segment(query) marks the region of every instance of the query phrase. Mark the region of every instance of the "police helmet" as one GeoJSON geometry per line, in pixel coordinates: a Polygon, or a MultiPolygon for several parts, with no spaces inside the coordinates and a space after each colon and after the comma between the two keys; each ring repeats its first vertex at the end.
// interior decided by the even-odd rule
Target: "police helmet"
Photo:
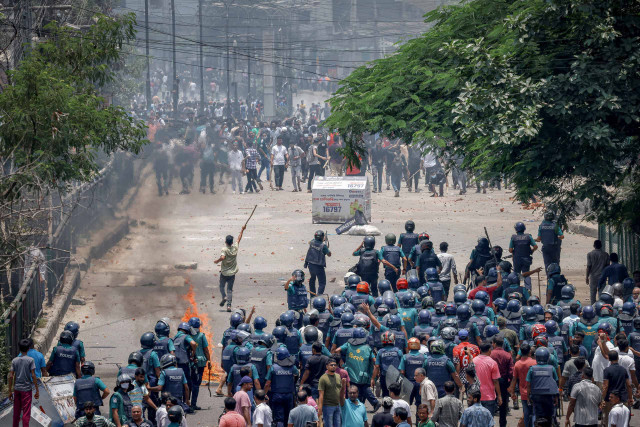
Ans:
{"type": "Polygon", "coordinates": [[[367,333],[364,328],[360,327],[358,327],[354,329],[352,337],[354,339],[359,339],[359,340],[363,339],[367,337],[367,333]]]}
{"type": "Polygon", "coordinates": [[[540,304],[540,300],[538,296],[533,295],[528,298],[527,303],[528,306],[533,306],[537,304],[540,304]]]}
{"type": "Polygon", "coordinates": [[[511,272],[507,277],[507,282],[511,285],[519,285],[520,283],[520,279],[518,274],[514,272],[511,272]]]}
{"type": "Polygon", "coordinates": [[[296,284],[301,284],[304,282],[305,278],[305,273],[304,271],[300,269],[297,269],[292,272],[292,276],[296,284]]]}
{"type": "Polygon", "coordinates": [[[443,328],[440,334],[443,339],[450,341],[454,340],[456,335],[457,335],[457,329],[449,326],[443,328]]]}
{"type": "Polygon", "coordinates": [[[561,292],[561,298],[564,299],[573,299],[575,295],[575,290],[573,286],[568,284],[562,287],[561,292]]]}
{"type": "Polygon", "coordinates": [[[542,317],[540,318],[544,319],[544,309],[541,304],[536,304],[532,307],[537,317],[542,317]]]}
{"type": "Polygon", "coordinates": [[[415,337],[413,337],[408,340],[408,346],[409,350],[419,350],[421,346],[420,343],[419,339],[415,337]]]}
{"type": "Polygon", "coordinates": [[[400,296],[399,301],[402,308],[410,308],[414,306],[415,304],[414,299],[411,293],[407,292],[400,294],[400,296]]]}
{"type": "Polygon", "coordinates": [[[469,337],[469,331],[466,329],[460,329],[458,332],[458,337],[462,343],[463,342],[466,341],[469,337]]]}
{"type": "Polygon", "coordinates": [[[512,264],[508,261],[504,260],[497,264],[500,266],[501,270],[507,273],[511,273],[512,269],[512,264]]]}
{"type": "Polygon", "coordinates": [[[285,327],[283,326],[276,326],[273,331],[273,335],[277,341],[283,343],[287,335],[287,331],[285,327]]]}
{"type": "Polygon", "coordinates": [[[378,281],[378,289],[380,294],[384,294],[384,292],[392,290],[392,287],[390,283],[387,279],[383,279],[378,281]]]}
{"type": "Polygon", "coordinates": [[[432,297],[428,295],[424,297],[423,297],[421,302],[423,308],[434,307],[434,304],[433,297],[432,297]]]}
{"type": "Polygon", "coordinates": [[[89,361],[85,361],[85,362],[81,367],[81,373],[84,375],[94,375],[95,373],[95,366],[93,362],[89,361]]]}
{"type": "Polygon", "coordinates": [[[498,334],[499,333],[499,329],[497,326],[493,325],[487,325],[484,329],[483,333],[484,331],[485,338],[489,338],[498,334]]]}
{"type": "Polygon", "coordinates": [[[308,326],[304,328],[304,338],[305,342],[310,344],[313,343],[317,341],[319,336],[318,329],[314,326],[308,326]]]}
{"type": "Polygon", "coordinates": [[[558,323],[554,320],[550,320],[546,322],[545,323],[544,327],[545,326],[547,334],[550,335],[555,335],[558,329],[558,323]]]}
{"type": "Polygon", "coordinates": [[[336,305],[333,305],[335,311],[335,308],[343,306],[347,302],[345,297],[340,296],[334,300],[335,304],[336,305]]]}
{"type": "Polygon", "coordinates": [[[591,306],[584,306],[581,311],[581,317],[585,320],[590,320],[594,319],[596,315],[595,312],[594,308],[591,306]]]}
{"type": "Polygon", "coordinates": [[[431,314],[429,310],[423,309],[418,314],[418,324],[430,324],[431,318],[431,314]]]}
{"type": "Polygon", "coordinates": [[[522,317],[523,317],[525,321],[535,321],[537,317],[536,313],[533,307],[527,306],[523,308],[523,312],[522,317]]]}
{"type": "Polygon", "coordinates": [[[364,239],[364,247],[366,250],[370,250],[374,249],[375,245],[375,237],[371,236],[366,236],[364,239]]]}
{"type": "Polygon", "coordinates": [[[546,334],[546,329],[545,325],[540,324],[536,324],[531,328],[532,338],[535,338],[541,335],[546,334]]]}
{"type": "Polygon", "coordinates": [[[415,270],[410,270],[407,274],[408,287],[411,289],[418,289],[420,286],[420,280],[417,274],[412,274],[410,275],[409,273],[413,272],[415,273],[415,270]]]}
{"type": "Polygon", "coordinates": [[[538,347],[535,352],[535,358],[537,363],[543,365],[548,363],[549,362],[550,354],[549,350],[545,347],[538,347]]]}
{"type": "Polygon", "coordinates": [[[446,312],[445,311],[446,302],[442,301],[440,301],[435,304],[434,308],[437,315],[442,315],[446,312]]]}
{"type": "MultiPolygon", "coordinates": [[[[312,301],[312,307],[320,312],[322,312],[326,310],[326,305],[327,307],[326,300],[322,297],[314,297],[312,301]]],[[[256,327],[255,323],[254,322],[254,327],[256,327]]]]}
{"type": "Polygon", "coordinates": [[[473,300],[471,304],[471,308],[473,312],[475,315],[479,315],[483,314],[486,307],[485,303],[481,300],[477,298],[473,300]]]}
{"type": "Polygon", "coordinates": [[[285,347],[280,347],[276,349],[276,357],[278,361],[280,361],[288,359],[290,356],[290,354],[287,348],[285,347]]]}
{"type": "Polygon", "coordinates": [[[485,291],[478,291],[477,293],[476,291],[475,299],[478,299],[484,302],[485,306],[490,304],[490,297],[488,293],[485,291]]]}
{"type": "Polygon", "coordinates": [[[497,245],[496,245],[491,248],[491,253],[497,258],[495,259],[499,259],[502,257],[503,253],[503,249],[501,246],[497,245]]]}
{"type": "Polygon", "coordinates": [[[491,279],[495,279],[497,282],[497,277],[498,273],[497,269],[495,267],[491,267],[488,272],[487,276],[487,280],[488,282],[491,277],[491,279]]]}
{"type": "Polygon", "coordinates": [[[344,312],[341,316],[340,320],[343,327],[349,326],[353,326],[354,316],[354,314],[350,312],[344,312]]]}
{"type": "Polygon", "coordinates": [[[518,232],[524,232],[526,229],[526,227],[524,223],[522,222],[517,222],[514,227],[515,231],[518,232]]]}
{"type": "Polygon", "coordinates": [[[363,328],[367,330],[370,328],[370,319],[366,316],[361,313],[355,315],[354,323],[354,327],[361,328],[363,328]]]}
{"type": "Polygon", "coordinates": [[[401,277],[401,278],[398,279],[396,283],[396,287],[399,291],[400,290],[408,289],[408,282],[406,278],[401,277]]]}
{"type": "Polygon", "coordinates": [[[467,296],[466,292],[462,291],[456,291],[454,295],[454,302],[456,305],[460,305],[465,303],[467,300],[467,296]]]}
{"type": "Polygon", "coordinates": [[[489,242],[487,238],[485,237],[479,237],[477,242],[479,247],[487,247],[489,246],[489,242]]]}
{"type": "Polygon", "coordinates": [[[635,287],[635,283],[633,279],[634,278],[628,277],[624,279],[622,283],[623,284],[623,288],[631,291],[635,287]]]}
{"type": "Polygon", "coordinates": [[[636,331],[640,331],[640,317],[635,317],[633,320],[633,326],[636,331]]]}
{"type": "Polygon", "coordinates": [[[163,318],[158,321],[157,322],[154,329],[157,336],[169,336],[170,332],[170,326],[167,320],[163,318]]]}
{"type": "Polygon", "coordinates": [[[604,304],[604,302],[602,301],[597,301],[594,305],[593,303],[593,308],[595,312],[596,316],[600,316],[600,312],[604,304]]]}
{"type": "Polygon", "coordinates": [[[442,326],[445,327],[451,327],[457,330],[458,328],[458,319],[456,318],[447,318],[442,322],[442,326]]]}
{"type": "Polygon", "coordinates": [[[349,271],[345,274],[344,279],[344,283],[346,287],[348,283],[348,279],[356,273],[349,271]]]}
{"type": "Polygon", "coordinates": [[[74,339],[73,336],[72,332],[65,330],[60,334],[59,342],[63,344],[67,344],[69,345],[73,344],[74,339]]]}
{"type": "Polygon", "coordinates": [[[443,341],[439,339],[437,339],[431,344],[430,351],[431,353],[436,354],[444,354],[445,352],[445,346],[443,341]]]}
{"type": "Polygon", "coordinates": [[[386,234],[385,239],[386,244],[390,246],[395,245],[396,241],[396,237],[395,234],[391,233],[387,233],[389,234],[386,234]]]}
{"type": "Polygon", "coordinates": [[[405,230],[410,233],[412,233],[415,229],[415,225],[414,221],[410,220],[409,220],[405,222],[405,230]]]}
{"type": "Polygon", "coordinates": [[[169,419],[172,423],[175,423],[180,424],[182,420],[183,414],[183,413],[182,409],[180,405],[175,405],[173,406],[167,410],[167,415],[169,419]]]}
{"type": "Polygon", "coordinates": [[[511,313],[517,313],[519,312],[521,308],[521,304],[519,300],[517,299],[511,299],[507,304],[506,309],[511,313]]]}
{"type": "Polygon", "coordinates": [[[377,311],[378,307],[383,303],[383,299],[382,296],[379,296],[374,299],[373,309],[377,311]]]}
{"type": "Polygon", "coordinates": [[[510,292],[507,297],[508,301],[514,300],[518,300],[519,301],[522,296],[520,293],[516,292],[510,292]]]}
{"type": "Polygon", "coordinates": [[[552,263],[548,265],[547,270],[547,275],[550,276],[561,273],[561,269],[558,263],[552,263]]]}
{"type": "Polygon", "coordinates": [[[397,307],[395,298],[383,297],[383,304],[387,306],[391,312],[393,312],[397,310],[397,307]]]}
{"type": "Polygon", "coordinates": [[[289,312],[285,312],[280,315],[280,320],[281,324],[287,328],[290,328],[293,324],[295,319],[293,315],[289,312]]]}
{"type": "Polygon", "coordinates": [[[466,293],[466,289],[465,285],[462,284],[458,284],[453,287],[453,290],[454,296],[456,292],[460,292],[461,291],[466,293]]]}
{"type": "Polygon", "coordinates": [[[65,325],[64,330],[69,331],[72,333],[74,339],[77,339],[79,332],[80,327],[79,324],[74,321],[70,321],[65,325]]]}
{"type": "Polygon", "coordinates": [[[547,347],[548,345],[548,340],[546,336],[544,335],[539,335],[535,337],[533,341],[535,347],[547,347]]]}
{"type": "Polygon", "coordinates": [[[386,326],[390,329],[395,330],[400,330],[400,329],[402,325],[402,321],[400,317],[396,315],[393,314],[388,317],[387,324],[386,326]]]}
{"type": "Polygon", "coordinates": [[[428,233],[424,232],[421,232],[418,237],[418,241],[421,242],[424,240],[428,240],[430,237],[428,233]]]}
{"type": "Polygon", "coordinates": [[[553,221],[555,218],[555,214],[554,212],[549,210],[544,213],[544,219],[547,221],[553,221]]]}
{"type": "Polygon", "coordinates": [[[422,251],[431,251],[433,248],[433,242],[427,239],[420,242],[420,247],[422,251]]]}
{"type": "Polygon", "coordinates": [[[128,383],[129,385],[126,391],[131,391],[134,387],[133,382],[133,378],[128,374],[121,374],[117,377],[116,382],[116,387],[120,389],[122,384],[128,383]]]}
{"type": "Polygon", "coordinates": [[[253,324],[254,324],[255,331],[256,330],[262,330],[266,328],[268,326],[267,321],[264,317],[260,316],[256,317],[253,324]]]}
{"type": "Polygon", "coordinates": [[[270,348],[274,345],[276,341],[273,335],[269,333],[263,333],[265,334],[260,335],[257,341],[258,343],[262,343],[266,346],[264,347],[270,348]]]}
{"type": "Polygon", "coordinates": [[[342,306],[344,309],[346,314],[348,312],[352,314],[355,314],[357,311],[355,306],[349,302],[345,302],[342,306]]]}
{"type": "Polygon", "coordinates": [[[395,343],[395,335],[390,331],[385,331],[382,335],[381,337],[381,341],[383,345],[387,345],[391,344],[391,345],[395,343]]]}
{"type": "Polygon", "coordinates": [[[455,316],[457,312],[457,306],[453,303],[446,303],[445,307],[444,312],[446,316],[455,316]]]}
{"type": "Polygon", "coordinates": [[[434,280],[438,280],[439,277],[436,269],[432,267],[425,270],[426,278],[429,281],[434,280]]]}
{"type": "Polygon", "coordinates": [[[390,311],[389,307],[386,304],[382,303],[378,308],[377,310],[377,314],[379,317],[383,317],[391,312],[390,311]]]}
{"type": "Polygon", "coordinates": [[[425,298],[428,297],[429,289],[427,286],[420,286],[415,292],[418,296],[419,301],[421,301],[425,298]]]}
{"type": "Polygon", "coordinates": [[[370,290],[369,288],[369,284],[365,281],[361,281],[356,287],[356,291],[360,293],[362,293],[369,294],[370,290]]]}
{"type": "Polygon", "coordinates": [[[495,306],[498,310],[502,310],[506,309],[507,303],[508,303],[506,299],[502,298],[498,298],[494,300],[494,304],[495,306]]]}
{"type": "Polygon", "coordinates": [[[139,352],[135,351],[137,352],[132,352],[128,357],[128,364],[133,364],[139,367],[142,367],[143,361],[143,355],[139,352]]]}
{"type": "Polygon", "coordinates": [[[457,312],[456,314],[459,320],[463,321],[468,320],[471,316],[471,312],[470,308],[468,304],[462,304],[457,308],[457,312]]]}
{"type": "Polygon", "coordinates": [[[623,313],[630,316],[635,316],[636,314],[636,305],[632,302],[628,301],[628,302],[623,303],[621,311],[623,313]]]}
{"type": "Polygon", "coordinates": [[[242,323],[243,323],[243,319],[244,320],[242,315],[238,313],[233,313],[230,317],[230,326],[235,329],[236,328],[242,323]]]}
{"type": "Polygon", "coordinates": [[[177,365],[177,361],[176,357],[172,354],[166,354],[161,357],[160,362],[161,368],[164,369],[172,366],[177,365]]]}
{"type": "Polygon", "coordinates": [[[619,283],[615,283],[612,288],[613,290],[613,295],[621,297],[623,294],[624,290],[624,286],[622,283],[618,282],[619,283]]]}
{"type": "Polygon", "coordinates": [[[309,326],[311,322],[309,313],[305,313],[303,316],[302,321],[303,326],[309,326]]]}
{"type": "Polygon", "coordinates": [[[189,319],[189,322],[188,322],[191,327],[195,329],[199,329],[201,326],[201,320],[197,317],[193,317],[189,319]]]}
{"type": "Polygon", "coordinates": [[[324,241],[325,235],[324,231],[320,230],[317,230],[314,234],[314,239],[317,241],[324,241]]]}
{"type": "Polygon", "coordinates": [[[252,332],[252,329],[250,324],[244,323],[242,323],[236,328],[240,331],[244,331],[250,333],[252,332]]]}
{"type": "Polygon", "coordinates": [[[250,362],[251,355],[251,351],[246,347],[239,347],[235,353],[236,362],[239,364],[246,364],[250,362]]]}
{"type": "Polygon", "coordinates": [[[601,293],[600,298],[600,300],[604,303],[613,305],[614,301],[614,300],[613,296],[610,295],[605,293],[601,293]]]}
{"type": "Polygon", "coordinates": [[[181,322],[178,326],[177,330],[180,331],[180,330],[189,334],[191,330],[191,328],[188,322],[181,322]]]}
{"type": "Polygon", "coordinates": [[[360,282],[362,281],[360,276],[356,275],[353,275],[349,277],[347,287],[355,289],[360,282]]]}
{"type": "Polygon", "coordinates": [[[606,333],[609,336],[611,336],[612,328],[611,324],[608,322],[600,322],[598,326],[598,331],[599,333],[602,332],[606,333]]]}
{"type": "Polygon", "coordinates": [[[146,332],[141,336],[140,340],[140,344],[142,348],[147,349],[152,349],[155,345],[157,340],[155,334],[152,332],[146,332]]]}

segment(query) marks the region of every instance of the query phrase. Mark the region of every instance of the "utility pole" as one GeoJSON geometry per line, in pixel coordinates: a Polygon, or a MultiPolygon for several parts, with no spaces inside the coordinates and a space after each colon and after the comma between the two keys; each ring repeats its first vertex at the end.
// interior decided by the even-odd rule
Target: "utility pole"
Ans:
{"type": "Polygon", "coordinates": [[[275,117],[275,99],[274,76],[274,30],[270,21],[270,25],[263,30],[263,55],[264,59],[263,66],[264,113],[265,118],[271,119],[271,118],[275,117]]]}
{"type": "Polygon", "coordinates": [[[146,97],[146,108],[149,109],[151,105],[152,101],[151,97],[150,72],[150,57],[149,34],[149,0],[145,0],[145,49],[147,66],[146,75],[146,91],[145,89],[146,97]]]}
{"type": "Polygon", "coordinates": [[[176,53],[176,35],[175,4],[175,0],[171,0],[172,34],[172,65],[173,87],[173,114],[174,118],[178,118],[179,85],[177,74],[176,53]]]}
{"type": "Polygon", "coordinates": [[[226,41],[226,75],[227,97],[227,114],[226,118],[230,118],[231,116],[230,88],[230,51],[229,28],[229,9],[231,2],[230,0],[225,1],[226,11],[225,27],[226,41]]]}
{"type": "Polygon", "coordinates": [[[200,90],[200,109],[204,114],[205,108],[204,81],[204,76],[203,43],[204,43],[203,36],[203,0],[199,0],[199,64],[200,90]]]}
{"type": "MultiPolygon", "coordinates": [[[[248,78],[247,104],[247,107],[249,111],[249,109],[251,97],[251,55],[252,53],[250,37],[251,36],[247,35],[247,51],[248,55],[247,56],[248,78]]],[[[247,29],[247,34],[249,34],[249,29],[247,29]]]]}

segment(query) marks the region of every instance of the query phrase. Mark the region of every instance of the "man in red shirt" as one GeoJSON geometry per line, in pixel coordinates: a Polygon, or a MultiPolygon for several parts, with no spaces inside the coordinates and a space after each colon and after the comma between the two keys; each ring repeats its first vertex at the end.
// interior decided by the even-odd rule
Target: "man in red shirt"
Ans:
{"type": "Polygon", "coordinates": [[[220,418],[219,427],[246,427],[247,424],[245,419],[242,415],[235,411],[236,405],[236,401],[233,397],[228,397],[224,399],[225,410],[225,414],[220,418]]]}
{"type": "Polygon", "coordinates": [[[476,286],[469,294],[469,299],[474,300],[476,293],[480,291],[484,291],[488,293],[490,300],[490,305],[493,304],[493,292],[501,286],[502,282],[500,274],[498,274],[498,281],[495,285],[487,286],[486,276],[476,276],[476,286]]]}
{"type": "Polygon", "coordinates": [[[511,354],[507,352],[503,349],[504,342],[504,338],[500,336],[496,336],[493,341],[493,348],[491,354],[491,358],[497,363],[500,374],[500,378],[499,380],[502,404],[499,407],[500,423],[500,427],[506,427],[507,423],[508,399],[509,399],[508,388],[513,377],[514,364],[511,354]]]}
{"type": "Polygon", "coordinates": [[[491,358],[492,344],[486,343],[482,343],[480,347],[481,354],[475,357],[473,361],[475,365],[477,377],[480,381],[481,401],[481,405],[488,409],[494,415],[496,408],[496,397],[498,405],[502,405],[502,400],[499,381],[500,375],[498,364],[491,358]]]}
{"type": "Polygon", "coordinates": [[[515,388],[518,383],[519,385],[523,409],[524,427],[530,427],[532,424],[531,420],[533,413],[533,409],[532,405],[528,403],[528,399],[526,383],[526,377],[530,367],[536,365],[537,363],[535,359],[530,357],[530,353],[531,349],[528,343],[523,342],[520,347],[521,359],[515,363],[513,379],[509,388],[509,392],[514,402],[518,399],[515,393],[515,388]]]}
{"type": "Polygon", "coordinates": [[[453,361],[457,371],[459,373],[467,367],[474,358],[480,354],[480,350],[476,345],[469,343],[469,333],[467,329],[462,329],[457,333],[461,343],[457,345],[453,348],[453,361]]]}

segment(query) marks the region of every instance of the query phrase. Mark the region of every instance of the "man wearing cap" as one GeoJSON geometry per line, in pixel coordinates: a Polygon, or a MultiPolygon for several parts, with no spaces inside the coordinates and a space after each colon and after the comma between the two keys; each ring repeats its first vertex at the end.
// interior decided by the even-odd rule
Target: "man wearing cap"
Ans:
{"type": "Polygon", "coordinates": [[[74,424],[77,427],[86,427],[90,426],[101,427],[115,427],[115,424],[114,424],[106,418],[100,415],[95,415],[96,408],[93,402],[86,402],[83,407],[85,415],[77,419],[74,424]]]}
{"type": "Polygon", "coordinates": [[[233,397],[236,402],[235,411],[236,412],[243,416],[246,422],[246,425],[251,425],[251,401],[249,397],[248,392],[252,389],[253,385],[253,381],[249,376],[244,376],[240,381],[240,389],[235,393],[233,397]]]}

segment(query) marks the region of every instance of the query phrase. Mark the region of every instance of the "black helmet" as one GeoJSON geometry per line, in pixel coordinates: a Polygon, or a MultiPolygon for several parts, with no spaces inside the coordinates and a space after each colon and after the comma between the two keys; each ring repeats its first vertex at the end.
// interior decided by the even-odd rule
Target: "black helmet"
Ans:
{"type": "Polygon", "coordinates": [[[522,222],[517,222],[514,227],[515,231],[518,232],[524,232],[526,229],[526,227],[524,223],[522,222]]]}
{"type": "Polygon", "coordinates": [[[555,218],[555,213],[551,211],[546,211],[544,214],[544,219],[548,221],[553,221],[555,218]]]}
{"type": "Polygon", "coordinates": [[[85,361],[81,368],[81,373],[84,375],[94,375],[95,373],[95,365],[90,361],[85,361]]]}
{"type": "Polygon", "coordinates": [[[139,367],[142,367],[143,361],[143,355],[139,352],[131,352],[128,358],[128,364],[133,364],[139,367]]]}
{"type": "Polygon", "coordinates": [[[166,354],[161,357],[160,362],[161,368],[164,369],[173,366],[177,364],[177,360],[175,356],[171,354],[166,354]]]}
{"type": "Polygon", "coordinates": [[[368,250],[370,250],[374,248],[375,246],[375,237],[371,236],[366,236],[364,239],[364,248],[368,250]]]}
{"type": "Polygon", "coordinates": [[[146,332],[141,336],[140,341],[141,347],[145,349],[152,349],[155,345],[157,340],[155,334],[152,332],[146,332]]]}
{"type": "Polygon", "coordinates": [[[512,271],[512,265],[509,261],[503,260],[504,261],[500,261],[498,265],[499,265],[502,271],[509,273],[512,271]]]}
{"type": "Polygon", "coordinates": [[[80,327],[78,323],[74,321],[70,321],[65,325],[64,330],[70,331],[73,335],[74,339],[76,339],[79,333],[79,331],[80,327]]]}
{"type": "Polygon", "coordinates": [[[305,279],[305,275],[304,271],[300,269],[297,269],[292,272],[292,276],[297,285],[298,284],[303,283],[305,279]]]}
{"type": "Polygon", "coordinates": [[[317,230],[314,234],[314,239],[318,241],[324,241],[325,235],[324,231],[320,230],[317,230]]]}
{"type": "Polygon", "coordinates": [[[65,330],[60,335],[59,341],[63,344],[67,344],[69,345],[73,344],[74,339],[73,336],[72,332],[65,330]]]}
{"type": "Polygon", "coordinates": [[[552,263],[547,266],[547,275],[549,276],[562,273],[561,272],[561,269],[558,263],[552,263]]]}
{"type": "Polygon", "coordinates": [[[390,245],[395,245],[396,241],[396,237],[395,234],[391,233],[387,233],[385,237],[385,241],[387,245],[392,246],[390,245]]]}
{"type": "Polygon", "coordinates": [[[361,281],[361,280],[360,276],[356,275],[351,275],[348,280],[347,288],[354,288],[354,290],[357,286],[361,281]]]}
{"type": "Polygon", "coordinates": [[[180,405],[175,405],[173,406],[167,410],[167,415],[169,419],[172,423],[181,423],[183,415],[183,413],[182,409],[180,405]]]}
{"type": "Polygon", "coordinates": [[[410,233],[412,233],[415,229],[415,224],[412,220],[408,220],[405,224],[405,230],[410,233]]]}
{"type": "Polygon", "coordinates": [[[318,329],[314,326],[308,326],[304,328],[304,338],[305,342],[309,344],[313,343],[317,341],[319,336],[318,329]]]}
{"type": "Polygon", "coordinates": [[[479,238],[478,239],[478,246],[483,247],[487,247],[489,246],[489,242],[487,238],[485,237],[481,237],[479,238]]]}
{"type": "Polygon", "coordinates": [[[128,383],[129,385],[127,390],[125,391],[131,391],[134,387],[133,383],[133,379],[130,375],[126,374],[121,374],[117,377],[116,382],[116,387],[121,389],[121,385],[124,383],[128,383]]]}

